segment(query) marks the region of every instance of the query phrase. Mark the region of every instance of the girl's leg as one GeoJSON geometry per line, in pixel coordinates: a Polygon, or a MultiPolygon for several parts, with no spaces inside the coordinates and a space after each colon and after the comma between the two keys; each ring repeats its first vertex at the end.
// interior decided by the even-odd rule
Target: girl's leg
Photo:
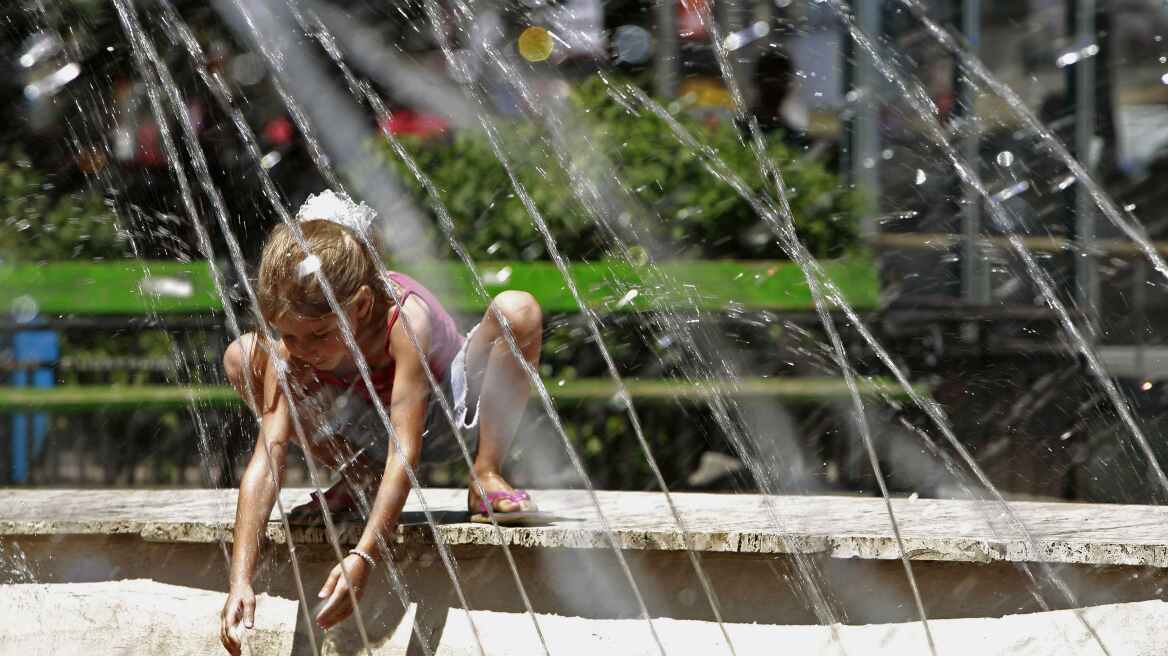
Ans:
{"type": "MultiPolygon", "coordinates": [[[[474,465],[475,472],[487,493],[512,490],[512,486],[501,476],[501,465],[526,406],[530,391],[528,376],[512,353],[493,310],[489,308],[467,347],[468,407],[473,408],[479,401],[479,443],[474,465]]],[[[491,303],[505,318],[528,365],[538,371],[543,327],[542,312],[535,298],[526,292],[504,291],[491,303]]],[[[494,509],[499,512],[512,512],[522,509],[524,504],[502,499],[495,502],[494,509]]],[[[469,499],[472,512],[479,512],[480,500],[476,489],[472,486],[469,499]]]]}
{"type": "Polygon", "coordinates": [[[261,414],[258,406],[262,405],[264,396],[264,370],[266,366],[266,358],[257,353],[258,339],[255,333],[246,333],[229,345],[225,352],[223,363],[227,378],[245,404],[257,415],[261,414]],[[248,381],[244,381],[246,376],[250,377],[251,395],[248,391],[248,381]]]}

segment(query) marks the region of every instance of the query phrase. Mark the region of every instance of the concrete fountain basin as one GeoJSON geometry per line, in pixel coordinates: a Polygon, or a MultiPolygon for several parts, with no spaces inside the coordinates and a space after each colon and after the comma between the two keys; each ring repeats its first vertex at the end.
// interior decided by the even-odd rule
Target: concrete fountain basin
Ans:
{"type": "MultiPolygon", "coordinates": [[[[1012,501],[1009,508],[1031,533],[1029,540],[995,503],[899,498],[893,505],[938,649],[946,653],[1019,653],[1097,653],[1101,640],[1111,653],[1162,653],[1168,646],[1168,617],[1161,602],[1168,563],[1168,508],[1012,501]]],[[[461,654],[477,652],[467,617],[471,617],[490,653],[528,653],[542,649],[499,543],[508,543],[533,610],[554,653],[591,653],[625,643],[618,653],[654,653],[658,650],[597,512],[583,491],[538,491],[538,502],[563,519],[547,526],[496,529],[466,522],[464,490],[426,489],[422,495],[438,521],[438,532],[457,564],[457,579],[471,613],[464,610],[423,516],[419,495],[412,495],[391,550],[409,593],[406,607],[381,572],[370,580],[361,611],[377,653],[405,653],[412,638],[461,654]]],[[[790,645],[801,653],[832,653],[832,633],[821,625],[824,611],[842,625],[837,633],[849,653],[929,653],[882,500],[856,497],[676,494],[672,497],[688,530],[688,540],[710,582],[731,640],[744,644],[790,645]],[[817,615],[800,574],[811,569],[827,602],[817,615]]],[[[5,584],[43,587],[39,602],[47,615],[75,616],[53,601],[75,584],[125,585],[124,579],[147,579],[204,599],[200,603],[213,610],[221,605],[227,582],[225,559],[235,507],[235,490],[9,490],[7,508],[0,516],[0,558],[7,559],[5,584]]],[[[702,651],[725,649],[724,638],[663,495],[651,493],[599,492],[597,501],[668,653],[708,644],[702,651]]],[[[300,613],[287,543],[291,537],[310,602],[336,558],[321,528],[296,528],[289,536],[274,516],[256,589],[269,595],[278,620],[293,636],[292,653],[308,653],[309,632],[300,613]]],[[[356,653],[362,646],[351,620],[322,638],[334,653],[356,653]]],[[[214,613],[191,611],[190,622],[215,637],[214,613]]],[[[340,525],[341,543],[354,542],[362,526],[340,525]]],[[[307,490],[285,490],[285,508],[304,500],[307,490]]],[[[38,605],[27,599],[14,610],[32,613],[38,605]]]]}

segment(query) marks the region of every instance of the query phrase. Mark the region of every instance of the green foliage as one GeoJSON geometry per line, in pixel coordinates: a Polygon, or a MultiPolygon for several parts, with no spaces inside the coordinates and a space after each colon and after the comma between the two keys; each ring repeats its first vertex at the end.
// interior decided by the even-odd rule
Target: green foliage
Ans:
{"type": "Polygon", "coordinates": [[[97,193],[78,192],[57,196],[52,193],[53,187],[48,177],[34,169],[27,161],[18,155],[7,161],[0,162],[0,257],[8,261],[70,260],[126,257],[127,249],[116,228],[116,217],[97,193]]]}
{"type": "MultiPolygon", "coordinates": [[[[710,174],[698,154],[680,143],[665,122],[645,110],[633,115],[609,95],[604,81],[593,77],[577,87],[571,99],[588,140],[570,145],[574,154],[581,155],[586,167],[610,167],[646,211],[641,226],[652,226],[654,240],[665,245],[668,253],[691,258],[779,259],[784,257],[767,226],[733,189],[710,174]]],[[[403,140],[420,167],[436,183],[456,225],[457,233],[474,258],[509,259],[546,259],[542,240],[484,135],[462,130],[444,141],[403,140]]],[[[544,216],[562,252],[574,259],[603,256],[599,232],[574,197],[568,179],[538,126],[528,122],[504,123],[501,136],[519,178],[544,216]]],[[[816,257],[838,257],[858,243],[856,195],[845,189],[838,178],[817,163],[803,159],[773,134],[767,152],[783,173],[800,236],[816,257]]],[[[679,111],[674,115],[688,131],[715,151],[757,194],[772,195],[739,131],[731,124],[705,125],[679,111]]],[[[412,185],[420,204],[428,207],[428,200],[404,164],[385,146],[385,156],[412,185]]]]}

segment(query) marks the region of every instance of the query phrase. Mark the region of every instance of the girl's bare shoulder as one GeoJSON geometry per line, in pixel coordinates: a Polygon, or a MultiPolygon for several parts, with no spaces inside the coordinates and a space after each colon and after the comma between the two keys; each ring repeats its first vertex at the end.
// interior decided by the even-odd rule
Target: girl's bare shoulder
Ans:
{"type": "Polygon", "coordinates": [[[412,331],[423,348],[428,348],[430,341],[431,315],[430,309],[426,303],[415,295],[411,295],[400,309],[398,319],[392,327],[390,337],[390,347],[395,353],[402,353],[404,348],[410,350],[404,352],[411,352],[415,349],[410,334],[412,331]]]}

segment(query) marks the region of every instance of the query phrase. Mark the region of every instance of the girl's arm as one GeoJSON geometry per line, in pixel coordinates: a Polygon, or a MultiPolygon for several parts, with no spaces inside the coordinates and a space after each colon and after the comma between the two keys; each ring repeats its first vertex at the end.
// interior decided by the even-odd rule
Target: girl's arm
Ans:
{"type": "Polygon", "coordinates": [[[287,398],[278,390],[273,367],[268,367],[264,388],[268,398],[264,399],[260,430],[252,457],[241,479],[233,535],[233,549],[229,578],[229,595],[221,614],[221,641],[230,653],[240,654],[240,636],[233,628],[241,622],[249,629],[254,625],[255,598],[251,583],[257,564],[260,545],[270,514],[283,481],[288,443],[291,432],[287,398]]]}
{"type": "MultiPolygon", "coordinates": [[[[402,322],[398,320],[390,333],[390,353],[396,363],[391,395],[387,405],[392,426],[410,468],[416,468],[420,458],[422,436],[430,390],[424,367],[428,366],[420,356],[402,322]]],[[[406,467],[398,456],[396,448],[390,443],[383,477],[371,506],[365,529],[355,548],[376,558],[380,552],[380,538],[387,538],[397,524],[410,489],[406,467]]],[[[330,597],[317,616],[317,622],[326,628],[347,617],[350,611],[349,581],[357,588],[354,592],[360,596],[365,578],[369,575],[368,564],[361,557],[351,556],[344,561],[348,575],[348,583],[337,566],[321,590],[321,595],[330,597]]],[[[428,312],[422,303],[410,300],[406,304],[403,311],[424,352],[428,352],[430,330],[428,312]]]]}
{"type": "Polygon", "coordinates": [[[233,553],[230,575],[231,584],[250,583],[256,567],[260,543],[284,478],[287,452],[291,430],[287,401],[283,394],[278,391],[274,407],[263,415],[258,438],[252,457],[241,479],[233,536],[233,553]]]}
{"type": "MultiPolygon", "coordinates": [[[[422,436],[430,391],[424,368],[427,364],[419,356],[402,324],[398,321],[390,335],[390,349],[395,361],[395,375],[388,407],[392,426],[410,468],[416,468],[420,460],[422,436]]],[[[372,505],[367,523],[357,548],[371,554],[378,554],[378,538],[388,536],[396,526],[410,489],[406,466],[399,458],[396,450],[391,443],[382,481],[372,505]]],[[[418,318],[410,317],[411,327],[415,332],[423,349],[428,349],[428,323],[423,312],[417,312],[418,318]]]]}

